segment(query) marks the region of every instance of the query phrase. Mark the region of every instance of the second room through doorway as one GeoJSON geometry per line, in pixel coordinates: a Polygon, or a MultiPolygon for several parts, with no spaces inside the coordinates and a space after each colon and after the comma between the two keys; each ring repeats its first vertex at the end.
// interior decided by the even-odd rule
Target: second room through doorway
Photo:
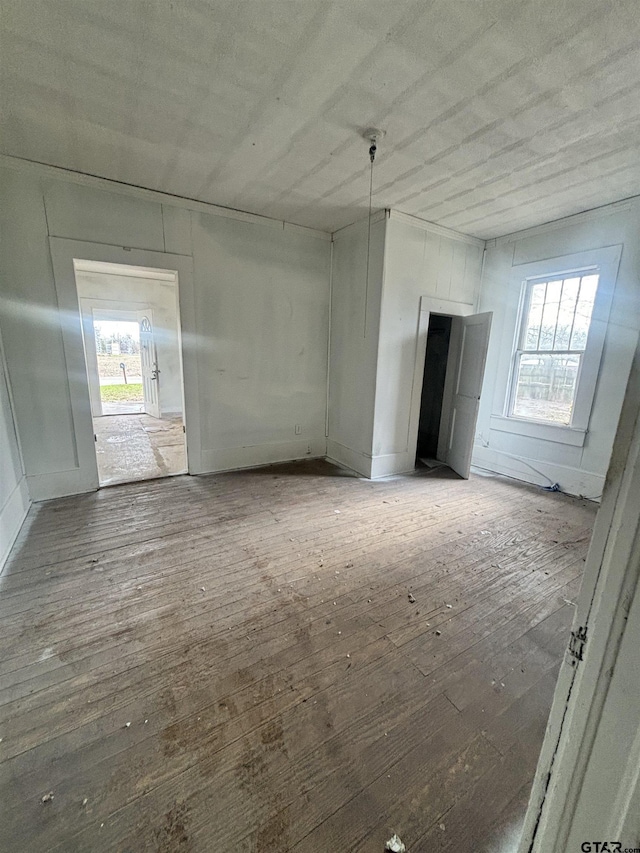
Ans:
{"type": "Polygon", "coordinates": [[[185,473],[187,469],[183,408],[183,389],[177,285],[176,274],[168,271],[76,260],[76,282],[81,313],[99,480],[100,486],[185,473]]]}

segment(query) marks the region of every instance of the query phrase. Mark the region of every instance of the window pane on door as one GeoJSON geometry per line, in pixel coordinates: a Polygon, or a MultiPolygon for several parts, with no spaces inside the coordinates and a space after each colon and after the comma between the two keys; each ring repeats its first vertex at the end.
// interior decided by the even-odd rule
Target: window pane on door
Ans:
{"type": "Polygon", "coordinates": [[[513,408],[513,416],[556,423],[564,425],[570,425],[581,356],[576,354],[532,353],[523,352],[519,356],[513,408]]]}

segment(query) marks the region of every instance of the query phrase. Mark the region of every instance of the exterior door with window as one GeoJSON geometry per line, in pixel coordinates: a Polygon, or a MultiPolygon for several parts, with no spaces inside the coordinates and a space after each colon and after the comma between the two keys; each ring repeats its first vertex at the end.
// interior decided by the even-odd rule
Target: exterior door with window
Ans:
{"type": "Polygon", "coordinates": [[[455,376],[449,438],[446,462],[449,467],[465,479],[469,478],[477,418],[482,387],[493,312],[455,318],[461,325],[461,338],[455,376]]]}
{"type": "Polygon", "coordinates": [[[160,418],[159,394],[159,372],[156,347],[154,338],[151,312],[147,311],[140,316],[140,345],[142,378],[144,405],[144,412],[156,418],[160,418]]]}

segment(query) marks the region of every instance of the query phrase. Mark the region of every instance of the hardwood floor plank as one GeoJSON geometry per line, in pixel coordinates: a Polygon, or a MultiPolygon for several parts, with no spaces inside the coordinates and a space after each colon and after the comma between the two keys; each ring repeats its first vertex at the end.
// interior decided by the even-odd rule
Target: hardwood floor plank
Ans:
{"type": "Polygon", "coordinates": [[[521,819],[571,621],[595,510],[590,504],[492,476],[458,480],[448,470],[369,483],[320,461],[212,476],[137,483],[33,506],[0,583],[0,848],[15,851],[210,851],[215,834],[234,827],[234,851],[381,850],[392,831],[398,831],[411,850],[482,850],[521,819]],[[40,802],[50,789],[55,799],[40,802]]]}

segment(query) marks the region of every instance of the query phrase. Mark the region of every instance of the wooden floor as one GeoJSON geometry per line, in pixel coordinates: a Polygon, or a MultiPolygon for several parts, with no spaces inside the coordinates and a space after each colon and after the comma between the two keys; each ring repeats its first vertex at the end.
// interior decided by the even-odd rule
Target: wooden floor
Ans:
{"type": "Polygon", "coordinates": [[[522,819],[577,593],[594,515],[593,505],[498,478],[474,476],[466,483],[444,470],[374,483],[347,476],[325,463],[304,463],[250,472],[132,484],[35,506],[0,582],[0,778],[0,849],[4,851],[138,851],[380,852],[394,830],[412,853],[503,851],[522,819]]]}

